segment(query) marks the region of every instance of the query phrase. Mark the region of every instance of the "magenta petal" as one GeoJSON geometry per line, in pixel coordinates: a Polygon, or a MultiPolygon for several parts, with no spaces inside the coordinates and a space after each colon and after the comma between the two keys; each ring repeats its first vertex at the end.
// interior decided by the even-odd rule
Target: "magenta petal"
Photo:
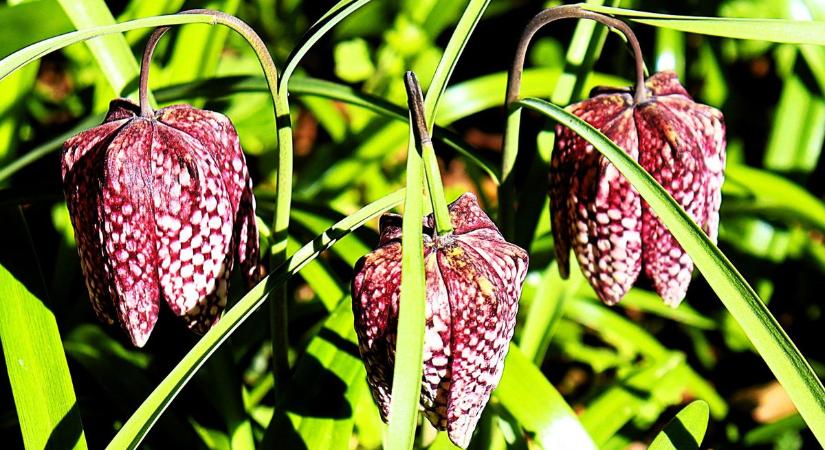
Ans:
{"type": "Polygon", "coordinates": [[[499,319],[499,303],[492,280],[476,267],[474,257],[467,255],[463,246],[458,245],[438,254],[438,263],[445,282],[449,297],[451,310],[455,312],[452,316],[452,338],[450,344],[452,356],[451,367],[451,378],[446,423],[450,439],[461,447],[466,448],[484,407],[497,380],[492,380],[503,345],[495,346],[505,333],[506,321],[499,319]]]}
{"type": "Polygon", "coordinates": [[[224,115],[210,111],[196,109],[186,105],[176,105],[158,111],[158,119],[168,125],[188,134],[202,144],[206,152],[217,164],[232,206],[232,210],[237,212],[234,219],[235,227],[233,235],[237,243],[238,254],[237,258],[249,286],[260,280],[259,253],[257,224],[255,220],[255,200],[252,191],[252,184],[238,136],[230,120],[224,115]]]}
{"type": "Polygon", "coordinates": [[[107,324],[112,324],[118,319],[114,301],[112,271],[104,250],[105,238],[99,208],[101,196],[102,180],[88,176],[89,173],[101,172],[105,158],[109,137],[124,123],[108,123],[82,133],[65,142],[62,161],[62,168],[67,204],[74,230],[82,270],[94,311],[99,318],[107,324]]]}
{"type": "MultiPolygon", "coordinates": [[[[583,273],[601,299],[608,304],[615,304],[624,296],[636,280],[641,269],[641,203],[638,194],[614,166],[583,139],[566,128],[559,128],[559,159],[565,161],[569,177],[565,180],[560,179],[561,173],[555,176],[555,185],[565,184],[566,190],[556,189],[558,195],[563,197],[552,200],[554,219],[554,235],[565,236],[566,241],[562,246],[556,245],[561,268],[563,262],[566,276],[568,248],[573,247],[583,273]],[[556,220],[556,216],[562,216],[566,219],[556,220]]],[[[575,109],[586,120],[592,120],[612,140],[634,159],[638,158],[638,142],[629,94],[619,94],[596,99],[575,109]]]]}
{"type": "Polygon", "coordinates": [[[651,94],[658,97],[664,96],[675,95],[685,98],[695,105],[702,106],[692,102],[689,95],[682,85],[679,82],[678,77],[675,72],[669,71],[665,71],[654,74],[646,80],[645,85],[650,91],[651,94]]]}
{"type": "Polygon", "coordinates": [[[425,260],[427,302],[425,314],[426,322],[423,356],[425,362],[423,372],[421,399],[421,406],[426,417],[438,429],[446,429],[448,425],[447,413],[452,375],[452,324],[453,320],[450,299],[444,277],[440,268],[438,254],[434,252],[430,252],[425,260]]]}
{"type": "MultiPolygon", "coordinates": [[[[581,244],[586,243],[577,226],[577,211],[583,200],[578,197],[584,187],[591,190],[585,194],[592,198],[595,192],[595,187],[598,182],[598,167],[601,163],[601,156],[587,142],[567,128],[558,126],[556,144],[551,159],[550,186],[549,194],[555,250],[560,273],[566,279],[569,273],[569,252],[578,240],[581,244]]],[[[601,129],[629,108],[631,96],[621,93],[612,95],[602,95],[568,107],[570,111],[595,127],[601,129]]]]}
{"type": "Polygon", "coordinates": [[[130,336],[135,346],[142,347],[147,340],[157,319],[159,290],[156,270],[157,264],[157,254],[155,246],[155,222],[153,214],[151,188],[142,180],[148,180],[151,176],[148,156],[152,145],[154,124],[146,120],[140,120],[130,124],[114,138],[107,150],[100,216],[104,229],[106,262],[111,268],[115,303],[120,322],[130,336]]]}
{"type": "Polygon", "coordinates": [[[493,222],[480,207],[476,196],[472,193],[465,193],[449,205],[450,218],[454,229],[453,234],[459,235],[471,232],[475,230],[484,228],[498,231],[493,222]]]}
{"type": "Polygon", "coordinates": [[[231,249],[233,224],[232,207],[218,167],[199,142],[189,135],[163,124],[157,124],[158,133],[153,150],[154,188],[153,195],[157,225],[157,245],[160,258],[158,272],[165,299],[175,314],[183,316],[190,326],[204,332],[215,321],[218,313],[226,303],[228,276],[232,269],[233,258],[231,249]]]}
{"type": "Polygon", "coordinates": [[[248,180],[240,201],[237,218],[235,234],[234,238],[237,243],[238,253],[237,258],[243,274],[247,282],[247,286],[251,287],[261,279],[263,274],[263,270],[260,264],[260,256],[259,237],[255,211],[256,205],[251,180],[248,180]]]}
{"type": "MultiPolygon", "coordinates": [[[[692,115],[674,111],[659,103],[650,103],[637,107],[636,114],[641,146],[647,150],[640,157],[640,164],[661,184],[668,190],[673,197],[700,226],[706,222],[706,177],[701,145],[696,139],[695,123],[692,115]]],[[[643,257],[646,275],[653,281],[656,290],[666,303],[676,306],[684,297],[691,279],[693,263],[672,235],[645,204],[643,208],[643,257]]]]}
{"type": "Polygon", "coordinates": [[[521,287],[527,272],[527,255],[522,249],[507,243],[492,242],[473,238],[465,238],[465,234],[456,238],[457,247],[439,253],[439,264],[446,283],[453,313],[451,346],[453,354],[451,369],[452,375],[448,408],[447,427],[450,438],[458,446],[466,448],[483,410],[502,375],[504,358],[514,331],[521,287]]]}
{"type": "Polygon", "coordinates": [[[359,342],[359,349],[367,371],[368,382],[383,419],[387,419],[389,412],[396,337],[397,313],[400,289],[401,269],[401,242],[393,242],[380,248],[362,258],[358,263],[352,285],[352,303],[356,330],[359,342]]]}

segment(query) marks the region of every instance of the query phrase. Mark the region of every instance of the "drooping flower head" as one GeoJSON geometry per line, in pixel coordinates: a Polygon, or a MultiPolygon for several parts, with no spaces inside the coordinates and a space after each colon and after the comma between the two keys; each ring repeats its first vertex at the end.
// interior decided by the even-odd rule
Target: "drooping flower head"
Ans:
{"type": "MultiPolygon", "coordinates": [[[[590,144],[566,127],[558,126],[556,143],[551,162],[550,185],[550,202],[556,253],[562,275],[566,277],[569,269],[569,250],[573,249],[584,274],[602,300],[609,304],[617,303],[631,287],[643,268],[660,296],[670,305],[677,306],[686,294],[693,267],[692,261],[627,180],[590,144]]],[[[725,129],[722,114],[714,108],[694,102],[671,71],[654,74],[646,81],[647,97],[636,103],[631,90],[597,88],[589,99],[569,106],[568,110],[598,129],[640,163],[674,198],[715,243],[717,235],[725,161],[725,129]]]]}
{"type": "Polygon", "coordinates": [[[72,137],[63,145],[62,172],[65,194],[74,229],[83,272],[95,312],[105,323],[119,322],[136,346],[144,345],[157,319],[161,295],[175,314],[184,318],[191,330],[202,333],[215,323],[226,304],[228,279],[236,260],[250,284],[257,278],[259,247],[252,185],[236,132],[229,119],[220,114],[183,105],[175,105],[153,112],[150,117],[141,116],[138,106],[124,99],[113,100],[103,124],[72,137]]]}
{"type": "MultiPolygon", "coordinates": [[[[420,406],[431,423],[439,430],[447,430],[450,438],[456,445],[466,448],[485,405],[502,374],[504,357],[514,330],[519,299],[528,264],[528,254],[518,246],[506,242],[494,224],[479,206],[474,194],[464,194],[448,207],[454,232],[440,237],[433,231],[433,215],[424,218],[424,249],[426,284],[426,325],[424,349],[424,365],[420,406]]],[[[401,277],[401,216],[386,213],[380,220],[380,246],[357,263],[352,286],[353,308],[360,351],[366,366],[369,384],[382,416],[386,421],[390,407],[401,277]]]]}

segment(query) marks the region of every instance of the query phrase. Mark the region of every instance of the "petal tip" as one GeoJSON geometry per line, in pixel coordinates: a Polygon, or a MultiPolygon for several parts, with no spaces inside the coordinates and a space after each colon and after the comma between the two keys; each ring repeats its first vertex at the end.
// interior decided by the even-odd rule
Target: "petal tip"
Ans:
{"type": "Polygon", "coordinates": [[[136,348],[140,348],[144,347],[150,336],[153,328],[154,324],[150,324],[146,329],[141,329],[140,327],[130,326],[125,327],[126,331],[129,336],[132,343],[136,348]]]}

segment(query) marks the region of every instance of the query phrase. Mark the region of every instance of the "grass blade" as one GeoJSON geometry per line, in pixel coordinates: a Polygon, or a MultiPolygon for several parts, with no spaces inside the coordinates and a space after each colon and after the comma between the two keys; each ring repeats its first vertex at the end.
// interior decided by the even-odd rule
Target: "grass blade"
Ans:
{"type": "Polygon", "coordinates": [[[290,392],[287,396],[285,408],[297,435],[289,436],[287,428],[278,432],[289,439],[296,438],[295,442],[278,441],[279,446],[290,448],[304,448],[312,450],[348,450],[356,415],[355,409],[366,385],[364,368],[359,354],[357,340],[353,325],[351,302],[347,299],[339,304],[325,322],[323,327],[310,342],[305,353],[296,365],[290,392]]]}
{"type": "Polygon", "coordinates": [[[743,209],[757,211],[769,217],[800,222],[825,233],[825,204],[802,187],[781,176],[773,174],[767,171],[754,168],[741,164],[730,164],[726,171],[727,180],[726,185],[743,191],[743,195],[748,201],[739,202],[744,204],[740,208],[736,202],[731,209],[738,210],[743,209]]]}
{"type": "Polygon", "coordinates": [[[280,83],[279,90],[283,92],[287,92],[290,79],[301,60],[315,43],[319,40],[330,30],[341,21],[360,8],[371,0],[341,0],[316,22],[312,26],[304,35],[301,40],[296,46],[288,58],[285,64],[280,83]]]}
{"type": "Polygon", "coordinates": [[[393,370],[392,395],[389,424],[385,441],[385,447],[391,450],[407,450],[412,448],[414,442],[423,369],[423,351],[426,297],[423,252],[423,232],[422,227],[424,200],[423,190],[424,182],[423,162],[420,153],[420,144],[413,140],[411,128],[415,126],[411,120],[407,160],[406,189],[408,193],[405,198],[402,228],[402,269],[397,331],[395,364],[393,370]]]}
{"type": "MultiPolygon", "coordinates": [[[[339,101],[367,109],[379,114],[398,120],[408,121],[406,111],[401,107],[378,97],[358,91],[350,87],[337,83],[317,79],[300,77],[292,81],[290,93],[299,96],[316,96],[339,101]]],[[[494,164],[477,156],[475,150],[471,147],[458,135],[444,128],[434,127],[433,138],[441,141],[454,149],[470,161],[485,171],[494,181],[498,183],[498,174],[494,164]]],[[[447,90],[444,100],[445,105],[454,87],[447,90]]]]}
{"type": "Polygon", "coordinates": [[[698,450],[706,431],[709,419],[709,409],[706,402],[698,400],[691,403],[681,410],[665,427],[656,437],[649,447],[649,450],[698,450]]]}
{"type": "Polygon", "coordinates": [[[575,264],[571,266],[571,276],[566,280],[561,279],[557,267],[557,263],[553,261],[544,271],[538,285],[520,336],[519,345],[524,355],[536,364],[540,365],[544,359],[547,350],[550,344],[555,328],[563,314],[567,300],[577,293],[584,280],[583,276],[578,272],[578,268],[575,264]]]}
{"type": "Polygon", "coordinates": [[[659,184],[621,149],[590,125],[556,105],[537,99],[526,99],[518,102],[520,106],[535,110],[555,120],[579,134],[604,155],[632,184],[689,255],[715,292],[743,329],[760,355],[782,385],[821,444],[825,444],[825,388],[802,355],[755,292],[726,257],[707,237],[685,212],[659,184]]]}
{"type": "Polygon", "coordinates": [[[685,32],[738,39],[745,39],[780,43],[825,45],[825,26],[824,22],[776,19],[727,18],[715,17],[685,16],[654,13],[587,4],[582,4],[582,8],[606,14],[625,17],[636,22],[658,27],[663,27],[685,32]]]}
{"type": "Polygon", "coordinates": [[[0,81],[25,65],[46,55],[70,45],[90,39],[110,34],[117,33],[143,28],[153,28],[161,26],[194,23],[213,23],[215,18],[211,16],[202,14],[187,14],[183,15],[169,15],[144,18],[112,25],[98,26],[67,33],[44,40],[23,48],[0,60],[0,81]]]}
{"type": "MultiPolygon", "coordinates": [[[[42,294],[39,299],[31,290],[32,285],[36,289],[42,287],[42,280],[39,276],[39,268],[34,258],[21,258],[16,254],[15,264],[21,266],[21,274],[28,275],[29,287],[22,282],[4,266],[0,264],[0,339],[22,434],[26,448],[47,448],[51,446],[66,448],[86,448],[86,442],[64,351],[54,315],[44,302],[42,294]]],[[[15,208],[3,208],[4,224],[12,223],[13,230],[3,238],[3,248],[16,248],[6,239],[19,239],[21,234],[28,236],[21,210],[15,208]]]]}
{"type": "Polygon", "coordinates": [[[493,394],[527,431],[534,433],[536,441],[545,449],[573,450],[596,449],[595,445],[573,411],[561,395],[547,380],[541,372],[515,344],[511,344],[505,362],[504,374],[499,385],[493,394]]]}
{"type": "MultiPolygon", "coordinates": [[[[393,375],[390,421],[384,446],[390,449],[405,450],[413,448],[421,385],[426,300],[423,255],[422,220],[423,212],[423,197],[421,193],[424,181],[423,162],[416,151],[411,122],[407,166],[407,198],[405,202],[402,235],[402,280],[398,322],[395,365],[393,375]]],[[[469,37],[488,4],[490,0],[471,0],[458,22],[436,70],[424,100],[424,115],[429,129],[431,129],[439,101],[446,87],[448,80],[469,37]]]]}
{"type": "MultiPolygon", "coordinates": [[[[124,89],[138,76],[138,65],[126,40],[122,34],[113,34],[98,39],[86,42],[99,66],[101,74],[105,77],[116,96],[125,95],[124,89]]],[[[97,26],[110,26],[116,23],[110,11],[103,0],[57,0],[63,10],[78,30],[90,28],[97,26]]],[[[108,104],[108,99],[104,99],[104,104],[108,104]]]]}

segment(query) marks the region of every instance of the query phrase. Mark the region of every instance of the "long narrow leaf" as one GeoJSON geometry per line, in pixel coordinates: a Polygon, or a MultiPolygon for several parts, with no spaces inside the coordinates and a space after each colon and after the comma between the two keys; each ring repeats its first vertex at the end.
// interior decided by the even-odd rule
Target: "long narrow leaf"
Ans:
{"type": "Polygon", "coordinates": [[[46,55],[70,45],[90,39],[114,33],[118,33],[143,28],[152,28],[161,26],[194,23],[215,23],[215,18],[209,15],[197,14],[188,14],[184,15],[169,15],[144,18],[117,24],[83,29],[53,37],[36,43],[19,50],[0,60],[0,81],[25,65],[46,55]]]}
{"type": "Polygon", "coordinates": [[[298,44],[287,59],[282,75],[279,89],[285,93],[288,89],[288,84],[293,73],[302,59],[312,46],[337,24],[351,14],[372,0],[341,0],[335,5],[306,32],[298,44]]]}
{"type": "Polygon", "coordinates": [[[595,445],[573,411],[561,395],[547,380],[541,372],[521,351],[515,344],[511,344],[505,362],[504,374],[498,387],[494,392],[495,396],[526,430],[534,434],[535,438],[542,448],[564,450],[581,450],[596,449],[595,445]]]}
{"type": "Polygon", "coordinates": [[[423,189],[424,183],[424,167],[419,151],[421,143],[414,140],[412,129],[415,125],[411,117],[406,171],[406,194],[402,224],[402,268],[394,368],[391,390],[390,418],[385,441],[385,447],[391,450],[412,450],[415,434],[423,370],[423,353],[426,297],[423,252],[423,234],[422,225],[424,201],[423,189]]]}
{"type": "MultiPolygon", "coordinates": [[[[126,40],[122,34],[112,34],[98,39],[88,41],[87,44],[99,66],[101,72],[111,87],[115,95],[125,95],[124,89],[138,76],[138,65],[126,40]]],[[[110,26],[115,24],[115,20],[106,4],[101,0],[58,0],[61,7],[78,30],[91,28],[97,26],[110,26]]],[[[104,104],[109,103],[106,98],[104,104]]]]}
{"type": "MultiPolygon", "coordinates": [[[[402,279],[395,361],[393,376],[390,421],[386,443],[389,449],[406,450],[413,446],[421,385],[426,296],[424,282],[422,222],[423,210],[423,197],[421,193],[424,179],[423,164],[420,157],[415,151],[416,147],[411,124],[408,147],[407,182],[407,198],[403,220],[402,241],[402,279]]],[[[427,125],[431,130],[439,101],[445,89],[450,76],[471,34],[490,0],[470,0],[451,37],[440,60],[424,100],[424,114],[427,125]]]]}
{"type": "MultiPolygon", "coordinates": [[[[802,187],[781,176],[740,164],[730,164],[726,171],[727,177],[726,186],[730,186],[731,190],[737,189],[752,202],[740,207],[743,209],[756,211],[771,217],[796,220],[825,232],[825,204],[802,187]]],[[[740,208],[734,202],[734,209],[740,208]]]]}
{"type": "Polygon", "coordinates": [[[709,417],[709,412],[708,405],[701,400],[697,400],[683,408],[665,427],[656,437],[649,447],[649,450],[698,450],[703,439],[707,428],[709,417]]]}
{"type": "Polygon", "coordinates": [[[296,364],[290,392],[287,396],[284,408],[289,417],[289,425],[297,432],[291,437],[288,429],[276,430],[282,438],[277,441],[281,448],[305,448],[309,450],[345,450],[349,448],[356,414],[355,408],[366,386],[364,368],[358,350],[356,336],[353,326],[351,303],[348,298],[339,304],[325,322],[323,327],[310,342],[304,354],[296,364]]]}
{"type": "MultiPolygon", "coordinates": [[[[70,374],[54,314],[32,290],[42,288],[42,281],[36,259],[18,256],[14,262],[27,278],[28,286],[22,282],[4,266],[0,266],[0,340],[24,442],[27,448],[48,448],[52,446],[63,448],[87,448],[70,374]]],[[[4,248],[15,248],[8,240],[19,239],[21,233],[27,241],[27,232],[21,211],[16,208],[3,208],[1,216],[5,225],[11,225],[10,230],[4,229],[4,237],[1,242],[4,248]]]]}
{"type": "Polygon", "coordinates": [[[764,41],[779,43],[825,45],[825,23],[814,21],[806,21],[779,19],[761,19],[685,16],[654,13],[587,4],[582,4],[583,8],[602,13],[626,17],[635,22],[687,32],[723,37],[764,41]]]}
{"type": "Polygon", "coordinates": [[[579,134],[604,155],[632,184],[689,255],[715,292],[743,329],[761,356],[782,385],[821,444],[825,444],[825,388],[802,355],[755,292],[721,251],[714,245],[671,196],[643,169],[621,149],[590,125],[556,105],[537,99],[527,99],[517,102],[521,106],[537,111],[555,120],[579,134]]]}
{"type": "MultiPolygon", "coordinates": [[[[379,114],[398,120],[407,121],[407,116],[403,108],[379,98],[356,90],[347,86],[332,82],[310,78],[302,78],[292,80],[289,92],[295,95],[316,96],[332,99],[368,109],[379,114]]],[[[492,163],[477,156],[475,149],[466,144],[460,136],[444,128],[434,127],[433,139],[442,141],[460,153],[469,160],[484,170],[494,181],[498,182],[498,174],[492,163]]],[[[458,103],[454,97],[449,97],[456,86],[447,89],[444,99],[446,105],[448,98],[452,101],[458,103]]]]}

